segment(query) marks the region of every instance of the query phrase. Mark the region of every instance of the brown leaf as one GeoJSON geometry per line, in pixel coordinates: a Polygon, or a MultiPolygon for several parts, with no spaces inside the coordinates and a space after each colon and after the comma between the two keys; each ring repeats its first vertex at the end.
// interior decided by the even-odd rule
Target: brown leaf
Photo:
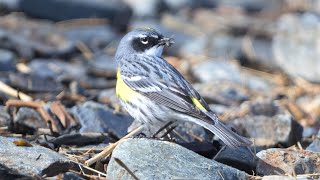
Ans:
{"type": "Polygon", "coordinates": [[[18,139],[20,140],[16,140],[12,142],[17,146],[32,147],[32,143],[31,145],[28,141],[23,139],[18,139]]]}

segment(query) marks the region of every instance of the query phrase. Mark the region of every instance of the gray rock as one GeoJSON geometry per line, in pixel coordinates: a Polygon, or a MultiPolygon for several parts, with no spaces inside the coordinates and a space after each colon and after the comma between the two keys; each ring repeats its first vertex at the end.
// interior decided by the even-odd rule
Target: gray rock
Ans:
{"type": "Polygon", "coordinates": [[[195,1],[191,0],[177,0],[173,1],[169,0],[164,0],[165,3],[168,8],[173,12],[178,12],[182,10],[180,9],[189,8],[193,9],[198,8],[211,8],[215,7],[216,3],[216,1],[210,0],[199,0],[195,1]]]}
{"type": "Polygon", "coordinates": [[[309,12],[320,13],[320,1],[318,0],[310,0],[306,1],[302,0],[304,1],[297,1],[293,4],[289,1],[282,1],[282,4],[284,4],[280,7],[287,9],[289,13],[290,12],[309,12]]]}
{"type": "Polygon", "coordinates": [[[234,58],[239,58],[241,54],[241,50],[242,38],[238,37],[234,37],[230,34],[221,33],[217,33],[213,35],[212,40],[210,45],[209,43],[208,55],[211,57],[215,57],[234,58]]]}
{"type": "MultiPolygon", "coordinates": [[[[10,85],[22,91],[33,92],[47,92],[62,91],[62,85],[58,82],[57,82],[53,79],[46,77],[39,76],[35,75],[29,75],[17,73],[11,73],[13,74],[9,74],[9,77],[10,85]]],[[[38,70],[35,72],[40,72],[44,70],[38,70]]]]}
{"type": "MultiPolygon", "coordinates": [[[[81,94],[86,96],[91,95],[97,95],[100,93],[95,90],[101,91],[99,90],[108,89],[115,89],[116,83],[116,79],[107,80],[109,79],[107,78],[113,78],[114,76],[114,74],[113,73],[109,71],[110,72],[105,71],[103,72],[99,71],[103,74],[99,74],[100,73],[96,71],[95,73],[99,73],[97,74],[91,74],[86,78],[79,80],[79,82],[75,81],[71,81],[77,83],[78,85],[77,89],[80,89],[77,91],[71,91],[72,93],[77,94],[81,94]],[[94,90],[92,91],[90,93],[90,90],[94,90]],[[96,75],[98,76],[93,76],[96,75]]],[[[70,90],[72,90],[71,87],[70,90]]]]}
{"type": "Polygon", "coordinates": [[[274,58],[272,48],[272,41],[268,39],[264,39],[255,37],[249,37],[247,38],[243,38],[242,43],[242,51],[247,61],[248,62],[244,62],[247,63],[260,66],[261,68],[265,68],[272,69],[272,70],[279,69],[279,67],[274,58]]]}
{"type": "Polygon", "coordinates": [[[13,170],[12,170],[5,166],[0,163],[0,177],[4,178],[4,177],[8,180],[14,179],[25,180],[31,180],[32,178],[28,176],[20,174],[17,172],[13,170]]]}
{"type": "Polygon", "coordinates": [[[110,56],[104,53],[100,53],[100,54],[95,55],[91,61],[89,62],[88,73],[98,75],[96,76],[111,77],[116,77],[117,65],[117,64],[113,57],[110,56]]]}
{"type": "MultiPolygon", "coordinates": [[[[256,164],[257,160],[253,153],[250,152],[247,147],[240,147],[236,149],[230,148],[226,146],[226,147],[220,150],[217,156],[215,156],[214,160],[219,162],[230,166],[246,172],[248,173],[252,173],[256,168],[256,164]]],[[[254,151],[252,147],[251,151],[254,152],[254,151]]]]}
{"type": "Polygon", "coordinates": [[[12,11],[17,11],[18,9],[20,0],[0,0],[0,6],[7,10],[12,11]]]}
{"type": "Polygon", "coordinates": [[[240,132],[244,132],[248,136],[255,139],[255,145],[260,146],[268,146],[275,145],[279,143],[286,146],[290,146],[301,140],[302,136],[303,129],[301,125],[292,118],[286,111],[278,106],[274,102],[262,101],[245,104],[241,107],[244,112],[249,112],[246,116],[233,120],[232,123],[241,129],[240,132]]]}
{"type": "Polygon", "coordinates": [[[272,87],[273,87],[272,84],[265,79],[261,78],[262,77],[257,76],[247,73],[243,73],[242,76],[242,80],[243,84],[244,84],[251,90],[258,91],[264,91],[268,92],[271,91],[272,87]]]}
{"type": "Polygon", "coordinates": [[[7,126],[9,126],[11,117],[10,116],[7,111],[5,107],[6,106],[0,106],[0,127],[7,126]]]}
{"type": "Polygon", "coordinates": [[[54,177],[52,177],[52,179],[56,179],[67,180],[85,180],[84,178],[77,174],[73,172],[65,172],[67,173],[60,174],[54,177]]]}
{"type": "Polygon", "coordinates": [[[110,26],[104,25],[99,25],[95,26],[79,26],[63,27],[60,31],[63,36],[67,39],[75,43],[77,43],[81,42],[88,46],[91,50],[95,50],[98,48],[104,47],[106,46],[117,37],[115,33],[111,28],[110,26]]]}
{"type": "Polygon", "coordinates": [[[192,3],[192,0],[178,0],[174,1],[168,0],[164,0],[164,1],[168,7],[172,10],[178,11],[182,9],[180,8],[182,8],[189,6],[189,8],[192,3]]]}
{"type": "Polygon", "coordinates": [[[219,117],[219,115],[223,115],[226,111],[227,113],[227,111],[229,107],[227,106],[222,105],[218,104],[209,104],[210,109],[219,117]]]}
{"type": "Polygon", "coordinates": [[[206,103],[215,104],[219,104],[227,106],[236,105],[236,106],[240,105],[243,101],[249,100],[249,95],[248,97],[247,89],[243,87],[243,85],[238,84],[227,81],[216,81],[214,82],[198,84],[194,84],[193,86],[201,95],[208,102],[206,103]]]}
{"type": "Polygon", "coordinates": [[[136,17],[145,17],[143,18],[149,17],[147,18],[154,17],[158,17],[160,12],[162,9],[162,5],[163,5],[161,0],[125,0],[123,1],[129,5],[129,6],[133,11],[133,15],[136,17]]]}
{"type": "Polygon", "coordinates": [[[320,55],[320,45],[319,41],[320,27],[320,20],[319,16],[310,13],[306,13],[301,15],[288,14],[284,15],[279,19],[278,24],[278,28],[273,40],[273,51],[276,61],[281,68],[287,73],[293,77],[301,77],[307,80],[315,82],[320,82],[320,63],[319,59],[320,55]]]}
{"type": "Polygon", "coordinates": [[[279,1],[260,0],[244,0],[240,1],[224,0],[218,0],[218,4],[222,6],[228,6],[240,8],[250,12],[255,12],[265,10],[272,10],[276,9],[280,7],[282,1],[277,2],[279,1]]]}
{"type": "Polygon", "coordinates": [[[256,154],[259,159],[256,170],[258,175],[268,175],[287,174],[291,175],[298,174],[311,174],[320,172],[320,153],[316,153],[304,150],[292,149],[284,149],[270,148],[272,149],[263,150],[256,154]]]}
{"type": "MultiPolygon", "coordinates": [[[[185,42],[182,44],[181,42],[181,47],[179,47],[179,55],[182,57],[188,58],[199,55],[200,54],[205,54],[207,43],[208,45],[208,38],[205,36],[199,36],[194,37],[190,37],[183,40],[177,40],[178,41],[185,42]]],[[[178,46],[179,44],[175,45],[172,45],[172,47],[169,47],[168,50],[169,51],[171,52],[173,50],[169,50],[173,47],[174,49],[174,46],[178,46]]],[[[175,40],[176,41],[176,37],[174,36],[173,36],[175,40]]]]}
{"type": "Polygon", "coordinates": [[[115,88],[111,88],[109,89],[108,89],[100,91],[99,95],[98,96],[98,102],[105,104],[111,103],[112,104],[118,104],[119,106],[120,102],[117,96],[116,97],[116,93],[115,88]]]}
{"type": "Polygon", "coordinates": [[[19,9],[26,14],[30,16],[56,21],[60,21],[72,19],[87,18],[95,17],[102,18],[107,18],[114,27],[120,30],[125,30],[129,21],[131,17],[132,13],[131,9],[127,6],[121,1],[112,0],[107,2],[103,0],[90,0],[92,1],[84,0],[72,0],[68,1],[60,0],[47,0],[46,2],[39,0],[20,0],[19,9]],[[56,9],[59,9],[59,12],[57,13],[56,9]],[[78,10],[81,9],[81,11],[78,10]]]}
{"type": "MultiPolygon", "coordinates": [[[[231,35],[231,38],[225,38],[232,44],[232,39],[236,39],[236,37],[245,36],[249,34],[253,34],[265,36],[271,36],[273,32],[273,18],[263,18],[247,14],[243,11],[241,11],[238,7],[234,9],[233,8],[232,13],[223,13],[219,11],[214,11],[210,10],[200,9],[193,11],[193,16],[192,20],[196,25],[198,29],[201,29],[201,32],[205,32],[205,33],[214,35],[218,33],[226,33],[231,35]]],[[[221,8],[224,9],[224,7],[221,8]]]]}
{"type": "Polygon", "coordinates": [[[118,145],[112,153],[112,157],[108,165],[107,170],[108,177],[111,179],[133,179],[133,177],[122,167],[117,162],[115,158],[120,161],[132,172],[140,179],[245,179],[249,177],[246,173],[230,167],[203,157],[178,145],[173,143],[148,139],[129,139],[118,145]]]}
{"type": "Polygon", "coordinates": [[[71,112],[76,119],[80,122],[81,126],[80,132],[110,132],[114,135],[120,138],[127,134],[127,130],[129,126],[133,120],[130,116],[124,114],[116,113],[105,105],[89,101],[80,105],[74,106],[71,110],[71,112]]]}
{"type": "Polygon", "coordinates": [[[2,23],[16,23],[16,26],[3,25],[0,29],[0,33],[1,47],[7,49],[15,51],[21,57],[28,59],[33,59],[34,55],[47,57],[50,56],[58,57],[59,56],[64,56],[69,54],[75,50],[75,45],[73,42],[69,41],[64,38],[57,32],[57,28],[47,21],[37,21],[28,19],[22,16],[14,15],[2,17],[1,18],[2,23]],[[23,21],[25,23],[19,23],[23,21]]]}
{"type": "Polygon", "coordinates": [[[272,88],[271,83],[264,79],[250,73],[241,71],[240,66],[237,62],[230,61],[224,60],[210,60],[199,63],[192,68],[193,73],[197,79],[204,83],[217,83],[228,82],[233,83],[229,87],[239,83],[242,87],[244,85],[252,90],[258,91],[265,90],[269,90],[272,88]]]}
{"type": "Polygon", "coordinates": [[[53,176],[59,173],[64,172],[76,165],[63,156],[54,151],[51,150],[38,145],[32,144],[32,147],[17,146],[12,142],[18,139],[12,138],[0,137],[0,154],[1,152],[0,161],[0,165],[4,166],[13,171],[19,174],[28,176],[32,176],[36,175],[41,176],[45,175],[49,176],[53,176]]]}
{"type": "Polygon", "coordinates": [[[193,67],[193,72],[196,78],[205,83],[215,81],[229,81],[237,83],[240,83],[241,79],[240,70],[238,65],[234,63],[231,63],[227,61],[217,60],[218,61],[211,60],[210,61],[206,61],[199,64],[193,67]]]}
{"type": "Polygon", "coordinates": [[[34,133],[36,132],[38,128],[47,128],[47,126],[45,122],[42,118],[38,112],[31,108],[23,107],[21,107],[14,118],[15,128],[16,133],[24,133],[28,132],[33,134],[34,133]]]}
{"type": "Polygon", "coordinates": [[[10,51],[4,49],[0,49],[0,71],[14,71],[16,68],[15,69],[15,65],[16,61],[15,63],[16,58],[14,54],[10,51]]]}
{"type": "Polygon", "coordinates": [[[315,152],[319,152],[320,154],[320,131],[319,131],[313,142],[306,148],[306,150],[315,152]]]}
{"type": "Polygon", "coordinates": [[[317,127],[314,126],[310,127],[305,127],[303,124],[302,126],[304,127],[303,132],[303,138],[309,138],[313,136],[313,135],[317,135],[319,131],[317,127]]]}
{"type": "MultiPolygon", "coordinates": [[[[72,172],[71,172],[67,172],[63,174],[63,179],[61,180],[86,180],[77,174],[72,172]]],[[[58,180],[58,177],[57,178],[58,180]]]]}
{"type": "Polygon", "coordinates": [[[58,81],[60,81],[66,78],[73,79],[82,79],[87,76],[86,75],[86,67],[81,63],[71,63],[67,62],[57,59],[33,59],[28,65],[31,71],[31,75],[38,76],[45,78],[49,78],[54,79],[58,81]]]}

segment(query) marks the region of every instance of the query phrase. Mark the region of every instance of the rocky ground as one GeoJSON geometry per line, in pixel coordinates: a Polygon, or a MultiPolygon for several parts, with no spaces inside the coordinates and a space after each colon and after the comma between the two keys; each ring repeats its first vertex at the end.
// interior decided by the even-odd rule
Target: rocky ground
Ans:
{"type": "Polygon", "coordinates": [[[260,179],[320,179],[320,173],[320,35],[320,1],[316,0],[254,0],[233,1],[229,0],[182,0],[178,1],[162,0],[124,0],[120,1],[58,0],[0,0],[0,179],[260,179]],[[147,138],[142,135],[149,134],[122,109],[115,95],[116,65],[113,57],[120,39],[127,31],[137,27],[152,27],[175,39],[175,44],[165,50],[164,57],[180,71],[196,88],[223,122],[254,142],[251,147],[235,149],[224,147],[222,142],[201,127],[191,123],[179,123],[169,135],[161,131],[155,138],[147,138]],[[135,127],[139,128],[127,135],[135,127]]]}

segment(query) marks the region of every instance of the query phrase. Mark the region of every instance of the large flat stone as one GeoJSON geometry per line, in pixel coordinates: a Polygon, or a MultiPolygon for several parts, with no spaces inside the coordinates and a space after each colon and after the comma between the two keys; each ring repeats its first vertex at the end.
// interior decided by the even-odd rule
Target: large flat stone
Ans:
{"type": "Polygon", "coordinates": [[[34,175],[41,176],[45,175],[48,176],[52,176],[56,175],[61,172],[65,172],[76,165],[65,157],[58,153],[54,151],[32,143],[32,147],[17,146],[12,142],[18,139],[14,138],[0,137],[0,166],[5,167],[5,169],[15,172],[16,175],[19,174],[23,176],[36,176],[34,175]]]}
{"type": "Polygon", "coordinates": [[[140,179],[201,179],[203,180],[208,179],[212,180],[213,179],[247,179],[248,175],[244,172],[201,156],[176,144],[168,142],[148,139],[129,139],[116,147],[112,154],[112,157],[107,168],[108,179],[134,179],[123,167],[118,164],[119,160],[140,179]]]}

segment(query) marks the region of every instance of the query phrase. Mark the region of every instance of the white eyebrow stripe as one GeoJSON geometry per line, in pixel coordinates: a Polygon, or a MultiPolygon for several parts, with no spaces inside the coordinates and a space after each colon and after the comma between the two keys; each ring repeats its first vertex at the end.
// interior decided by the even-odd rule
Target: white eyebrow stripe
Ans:
{"type": "Polygon", "coordinates": [[[157,35],[150,35],[155,38],[159,38],[159,36],[157,35]]]}

